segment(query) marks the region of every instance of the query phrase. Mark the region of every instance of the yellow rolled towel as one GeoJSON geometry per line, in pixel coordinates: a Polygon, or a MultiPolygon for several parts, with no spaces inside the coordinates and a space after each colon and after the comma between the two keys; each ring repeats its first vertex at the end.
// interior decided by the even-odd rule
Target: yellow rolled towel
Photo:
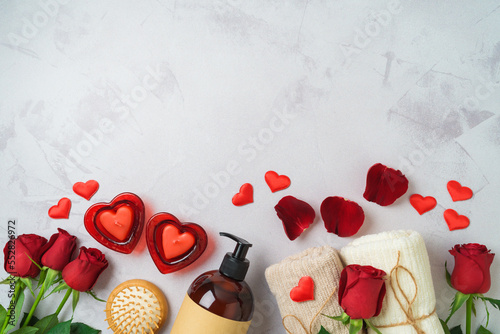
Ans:
{"type": "Polygon", "coordinates": [[[325,317],[321,313],[334,316],[340,315],[342,311],[338,303],[338,284],[343,266],[338,255],[337,250],[329,246],[322,246],[308,249],[296,255],[291,256],[278,263],[267,268],[265,274],[267,282],[278,303],[284,326],[288,333],[297,334],[317,334],[322,326],[332,334],[348,334],[348,329],[341,323],[325,317]],[[311,277],[314,283],[314,299],[300,302],[293,301],[290,296],[290,291],[297,286],[300,279],[306,276],[311,277]]]}
{"type": "MultiPolygon", "coordinates": [[[[424,241],[420,234],[414,231],[393,231],[372,235],[368,235],[356,239],[341,249],[341,257],[346,265],[354,264],[367,265],[383,270],[389,275],[386,283],[387,293],[383,303],[382,311],[378,316],[370,319],[371,323],[384,334],[440,334],[444,333],[438,317],[435,312],[436,300],[431,274],[431,269],[428,255],[424,241]]],[[[368,334],[375,334],[373,330],[369,329],[368,334]]]]}

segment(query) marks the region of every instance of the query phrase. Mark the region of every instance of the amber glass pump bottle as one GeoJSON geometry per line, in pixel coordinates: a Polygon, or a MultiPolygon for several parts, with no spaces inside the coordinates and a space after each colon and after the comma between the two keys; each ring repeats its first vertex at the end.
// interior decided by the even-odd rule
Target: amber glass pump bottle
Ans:
{"type": "Polygon", "coordinates": [[[252,318],[254,307],[253,295],[249,286],[244,280],[249,267],[249,262],[246,258],[247,251],[252,245],[244,239],[221,231],[220,235],[233,239],[237,244],[233,252],[226,254],[219,269],[206,272],[197,277],[190,286],[170,334],[196,334],[200,333],[213,334],[246,334],[252,318]]]}

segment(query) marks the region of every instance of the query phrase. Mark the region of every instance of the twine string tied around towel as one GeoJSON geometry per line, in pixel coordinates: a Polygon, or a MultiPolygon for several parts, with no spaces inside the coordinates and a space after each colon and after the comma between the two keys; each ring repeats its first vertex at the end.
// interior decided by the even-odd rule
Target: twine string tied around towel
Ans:
{"type": "Polygon", "coordinates": [[[393,268],[390,273],[390,285],[394,293],[396,300],[401,308],[407,319],[406,321],[395,324],[389,325],[375,326],[378,328],[386,328],[402,326],[407,325],[411,325],[415,329],[418,334],[426,334],[417,324],[418,322],[426,319],[430,317],[436,312],[435,308],[430,314],[415,318],[412,307],[417,297],[418,293],[418,287],[417,282],[413,274],[405,267],[399,264],[400,260],[400,253],[398,250],[398,256],[396,265],[393,268]],[[415,292],[411,300],[403,290],[399,281],[399,270],[405,271],[410,277],[415,287],[415,292]],[[403,297],[406,302],[407,307],[404,306],[401,300],[396,291],[396,287],[400,293],[403,297]]]}
{"type": "Polygon", "coordinates": [[[334,287],[333,291],[320,308],[312,319],[309,325],[309,331],[300,319],[296,316],[291,314],[287,315],[282,318],[282,323],[286,331],[290,334],[294,334],[287,327],[285,323],[285,319],[289,317],[293,318],[298,321],[298,322],[305,332],[307,334],[315,334],[313,333],[312,333],[312,329],[314,322],[326,305],[332,298],[334,295],[336,291],[336,287],[334,287]]]}

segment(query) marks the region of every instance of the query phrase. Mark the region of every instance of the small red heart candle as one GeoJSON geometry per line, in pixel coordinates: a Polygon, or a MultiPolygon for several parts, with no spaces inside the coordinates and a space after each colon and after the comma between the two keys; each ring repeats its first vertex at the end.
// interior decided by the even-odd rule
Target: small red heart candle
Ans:
{"type": "Polygon", "coordinates": [[[184,268],[196,261],[200,257],[207,247],[207,235],[204,229],[199,225],[192,223],[182,223],[174,216],[168,213],[159,213],[150,218],[146,226],[146,241],[151,256],[155,264],[161,273],[165,274],[174,272],[184,268]]]}
{"type": "Polygon", "coordinates": [[[143,229],[145,217],[145,209],[142,200],[136,195],[132,193],[123,193],[118,195],[109,203],[97,203],[91,206],[86,212],[84,218],[84,223],[87,230],[91,236],[103,245],[115,251],[127,254],[131,253],[137,244],[140,238],[143,229]]]}

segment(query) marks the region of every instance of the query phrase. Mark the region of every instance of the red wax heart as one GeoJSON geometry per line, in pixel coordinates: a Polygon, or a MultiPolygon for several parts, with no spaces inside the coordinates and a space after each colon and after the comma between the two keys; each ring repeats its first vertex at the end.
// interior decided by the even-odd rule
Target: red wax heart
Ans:
{"type": "Polygon", "coordinates": [[[100,221],[105,230],[118,240],[123,242],[127,237],[132,227],[134,217],[134,213],[130,206],[120,206],[116,211],[112,210],[105,210],[101,212],[100,217],[100,221]]]}
{"type": "Polygon", "coordinates": [[[298,302],[302,302],[310,300],[314,300],[314,283],[313,279],[309,276],[303,276],[299,281],[297,286],[291,289],[290,293],[290,297],[293,301],[298,302]]]}
{"type": "Polygon", "coordinates": [[[173,225],[167,225],[163,228],[162,237],[163,253],[168,260],[172,259],[186,253],[195,245],[196,241],[194,236],[189,232],[181,233],[177,227],[173,225]]]}
{"type": "Polygon", "coordinates": [[[447,187],[449,193],[453,201],[461,201],[470,199],[473,195],[473,193],[471,189],[467,187],[463,187],[459,182],[452,180],[448,182],[447,187]]]}
{"type": "Polygon", "coordinates": [[[97,203],[91,206],[86,212],[84,218],[84,223],[87,230],[94,239],[103,245],[115,251],[128,254],[131,253],[139,241],[144,226],[145,210],[142,200],[137,195],[130,193],[123,193],[118,195],[109,203],[97,203]]]}
{"type": "Polygon", "coordinates": [[[459,215],[455,210],[451,209],[446,209],[448,210],[445,210],[443,215],[446,222],[448,226],[450,231],[456,230],[459,229],[463,229],[469,226],[470,223],[469,218],[463,215],[459,215]]]}
{"type": "Polygon", "coordinates": [[[50,217],[56,219],[67,219],[69,216],[69,214],[71,206],[71,200],[65,197],[64,197],[59,200],[57,205],[52,206],[48,211],[49,218],[50,217]]]}
{"type": "Polygon", "coordinates": [[[73,185],[73,191],[78,195],[88,200],[96,193],[99,187],[99,185],[97,181],[93,180],[90,180],[84,183],[82,182],[78,182],[73,185]]]}
{"type": "Polygon", "coordinates": [[[249,183],[244,183],[240,188],[240,189],[239,193],[235,194],[232,199],[232,203],[236,206],[242,206],[253,202],[253,186],[249,183]]]}
{"type": "Polygon", "coordinates": [[[265,173],[265,180],[269,187],[273,193],[287,188],[289,187],[291,182],[288,176],[284,175],[280,175],[277,173],[273,171],[269,171],[265,173]]]}
{"type": "Polygon", "coordinates": [[[418,194],[414,194],[412,195],[411,195],[409,200],[411,204],[420,215],[433,209],[437,204],[437,202],[435,198],[431,196],[428,196],[424,197],[418,194]]]}
{"type": "Polygon", "coordinates": [[[168,213],[161,212],[156,214],[148,220],[146,227],[146,242],[151,256],[159,271],[164,274],[175,272],[186,267],[196,261],[202,255],[206,248],[208,243],[206,231],[200,226],[194,223],[182,223],[174,216],[168,213]]]}

